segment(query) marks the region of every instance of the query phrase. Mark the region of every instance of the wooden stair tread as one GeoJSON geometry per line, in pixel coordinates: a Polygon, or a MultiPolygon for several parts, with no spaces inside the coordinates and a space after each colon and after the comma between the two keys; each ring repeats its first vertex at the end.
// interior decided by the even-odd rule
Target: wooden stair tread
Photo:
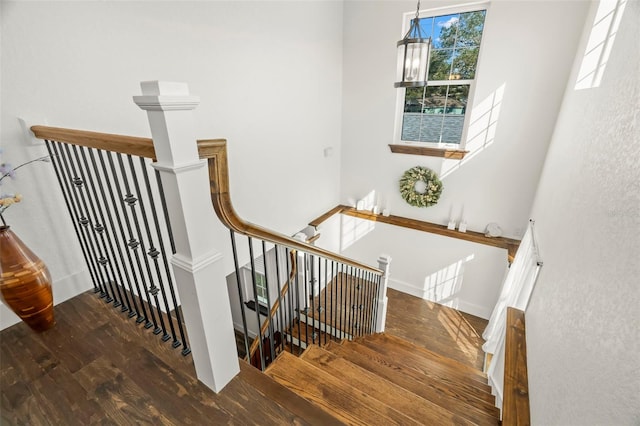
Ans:
{"type": "Polygon", "coordinates": [[[391,424],[417,425],[421,424],[341,380],[336,378],[307,362],[284,351],[275,362],[268,367],[265,373],[275,380],[309,401],[330,412],[333,416],[346,423],[363,425],[378,424],[393,425],[391,424]]]}
{"type": "Polygon", "coordinates": [[[280,406],[311,424],[334,425],[344,424],[324,410],[311,403],[261,372],[244,361],[240,359],[240,372],[239,377],[244,381],[256,389],[259,393],[272,400],[280,406]]]}
{"type": "Polygon", "coordinates": [[[420,354],[443,365],[446,365],[458,371],[463,372],[482,384],[487,385],[487,377],[485,373],[475,368],[454,359],[442,355],[427,348],[415,344],[403,338],[387,333],[379,333],[366,337],[370,341],[384,341],[405,349],[411,352],[420,354]]]}
{"type": "Polygon", "coordinates": [[[365,346],[353,342],[349,342],[342,345],[329,344],[325,348],[329,351],[334,353],[361,367],[370,371],[432,402],[445,407],[451,412],[482,425],[497,425],[499,414],[497,408],[475,398],[470,398],[454,389],[435,381],[429,380],[422,374],[389,361],[383,356],[365,346]]]}
{"type": "Polygon", "coordinates": [[[394,352],[393,350],[382,353],[366,345],[359,342],[352,341],[345,343],[349,346],[353,346],[357,351],[375,359],[384,360],[385,364],[391,365],[394,369],[400,369],[405,374],[409,374],[416,379],[427,383],[431,386],[445,391],[449,391],[453,390],[458,398],[465,401],[469,405],[493,414],[499,415],[499,411],[495,405],[495,398],[488,392],[481,388],[456,381],[446,374],[438,373],[428,370],[417,369],[404,360],[405,353],[394,352]]]}
{"type": "Polygon", "coordinates": [[[431,424],[444,425],[452,424],[459,425],[470,425],[474,423],[459,416],[438,405],[415,394],[335,354],[316,346],[310,346],[300,358],[314,365],[331,375],[342,380],[347,380],[352,385],[364,391],[370,396],[379,400],[419,422],[431,424]]]}
{"type": "Polygon", "coordinates": [[[397,339],[386,339],[383,337],[375,339],[364,339],[358,342],[386,356],[393,356],[394,360],[402,362],[404,366],[411,368],[424,374],[430,377],[437,377],[441,379],[458,383],[463,388],[473,392],[480,391],[479,397],[493,404],[494,398],[491,394],[491,389],[486,380],[479,376],[477,371],[471,371],[461,368],[459,363],[454,361],[447,362],[448,358],[440,359],[432,354],[425,352],[420,352],[399,343],[397,339]]]}

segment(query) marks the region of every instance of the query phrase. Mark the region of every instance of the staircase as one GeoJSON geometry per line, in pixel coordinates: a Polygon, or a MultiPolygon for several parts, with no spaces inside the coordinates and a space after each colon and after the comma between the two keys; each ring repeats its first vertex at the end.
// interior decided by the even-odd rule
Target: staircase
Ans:
{"type": "MultiPolygon", "coordinates": [[[[442,356],[397,337],[382,333],[359,338],[352,341],[332,342],[322,347],[310,344],[300,357],[284,351],[267,369],[265,373],[278,383],[296,394],[295,404],[299,407],[301,397],[314,407],[312,412],[316,415],[318,407],[340,423],[352,424],[409,425],[413,424],[456,425],[495,425],[499,423],[499,412],[496,407],[484,374],[466,365],[442,356]]],[[[293,412],[286,404],[287,397],[278,403],[293,412]]]]}

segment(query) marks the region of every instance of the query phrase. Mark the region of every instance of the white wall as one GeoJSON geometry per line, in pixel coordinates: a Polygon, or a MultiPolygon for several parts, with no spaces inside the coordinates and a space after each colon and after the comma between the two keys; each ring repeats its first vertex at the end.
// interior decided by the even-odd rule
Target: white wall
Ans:
{"type": "MultiPolygon", "coordinates": [[[[584,32],[545,164],[532,213],[535,220],[544,265],[526,315],[530,397],[532,406],[532,424],[549,425],[637,425],[640,421],[640,321],[638,311],[640,304],[640,43],[640,1],[626,1],[626,6],[600,86],[588,89],[574,90],[589,36],[594,35],[598,43],[590,43],[588,50],[598,52],[609,23],[606,14],[598,14],[599,25],[591,32],[599,2],[594,2],[584,32]],[[605,33],[597,32],[604,25],[605,33]]],[[[616,1],[605,1],[603,7],[615,5],[616,1]]]]}
{"type": "Polygon", "coordinates": [[[377,267],[377,259],[382,254],[389,255],[392,259],[390,269],[389,287],[418,297],[452,307],[483,318],[488,319],[497,300],[508,263],[506,250],[424,232],[420,232],[397,226],[360,219],[345,215],[336,215],[321,225],[317,245],[326,248],[335,247],[335,241],[340,240],[340,250],[343,255],[377,267]]]}
{"type": "MultiPolygon", "coordinates": [[[[16,164],[41,154],[43,147],[25,147],[16,118],[21,115],[31,123],[143,136],[150,135],[145,111],[139,110],[130,97],[140,94],[139,81],[152,80],[187,81],[193,94],[200,96],[202,102],[195,112],[199,138],[226,137],[229,142],[232,196],[238,213],[248,220],[291,235],[310,220],[338,202],[341,124],[342,6],[341,2],[243,2],[227,1],[205,2],[1,2],[1,73],[2,109],[0,119],[3,160],[16,164]],[[334,146],[333,156],[325,158],[322,149],[334,146]]],[[[52,173],[40,164],[23,172],[16,183],[25,196],[23,203],[8,210],[6,216],[12,227],[51,268],[56,287],[61,288],[63,280],[84,270],[78,248],[73,245],[73,232],[52,173]]],[[[231,270],[228,233],[218,227],[227,270],[231,270]]],[[[78,292],[70,288],[66,298],[78,292]]]]}
{"type": "MultiPolygon", "coordinates": [[[[459,216],[462,208],[470,230],[483,231],[489,222],[498,222],[508,236],[521,236],[526,226],[536,186],[588,5],[585,1],[512,1],[498,0],[491,3],[486,19],[472,119],[481,111],[490,114],[479,118],[477,132],[484,138],[481,144],[476,140],[467,146],[475,151],[461,162],[404,154],[391,154],[388,145],[393,142],[396,95],[398,90],[393,87],[396,69],[396,41],[402,38],[402,14],[416,9],[416,1],[346,1],[344,12],[344,65],[342,187],[342,202],[362,198],[373,189],[379,191],[393,214],[446,225],[451,214],[459,216]],[[400,196],[397,183],[404,171],[416,165],[428,166],[443,176],[444,191],[438,205],[424,209],[410,206],[400,196]]],[[[422,1],[421,10],[469,1],[422,1]]]]}

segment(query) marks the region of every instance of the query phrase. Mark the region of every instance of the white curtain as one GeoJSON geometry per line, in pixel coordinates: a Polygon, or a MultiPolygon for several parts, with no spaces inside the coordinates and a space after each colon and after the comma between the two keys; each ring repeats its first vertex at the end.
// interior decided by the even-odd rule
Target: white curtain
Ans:
{"type": "Polygon", "coordinates": [[[496,406],[502,408],[502,393],[504,378],[504,353],[506,322],[506,313],[507,307],[513,307],[525,311],[542,265],[534,235],[534,222],[530,221],[529,225],[503,283],[501,293],[483,335],[485,342],[482,349],[487,353],[493,355],[487,375],[490,384],[496,397],[496,406]]]}

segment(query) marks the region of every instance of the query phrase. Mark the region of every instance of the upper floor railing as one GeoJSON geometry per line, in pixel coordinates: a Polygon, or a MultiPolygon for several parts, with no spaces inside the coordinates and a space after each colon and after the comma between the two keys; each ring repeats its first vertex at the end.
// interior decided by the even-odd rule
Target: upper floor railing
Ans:
{"type": "Polygon", "coordinates": [[[157,334],[165,341],[171,340],[174,348],[183,347],[182,355],[191,353],[186,337],[173,277],[169,264],[170,257],[174,252],[172,231],[161,181],[157,170],[151,178],[148,165],[155,157],[154,145],[150,139],[40,126],[33,126],[32,130],[36,137],[44,140],[53,164],[56,176],[96,293],[106,301],[157,334]]]}

